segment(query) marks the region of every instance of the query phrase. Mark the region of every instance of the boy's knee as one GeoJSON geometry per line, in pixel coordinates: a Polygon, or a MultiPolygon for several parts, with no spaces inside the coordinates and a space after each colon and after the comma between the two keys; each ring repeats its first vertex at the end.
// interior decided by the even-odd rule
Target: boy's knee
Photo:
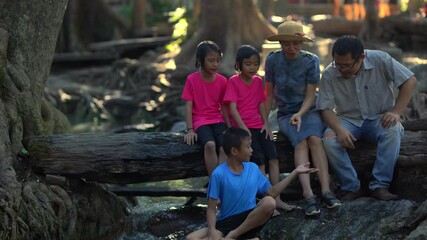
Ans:
{"type": "Polygon", "coordinates": [[[262,202],[263,206],[263,207],[267,208],[269,210],[274,211],[275,208],[276,210],[276,201],[273,197],[269,196],[266,196],[262,199],[263,203],[262,202]]]}

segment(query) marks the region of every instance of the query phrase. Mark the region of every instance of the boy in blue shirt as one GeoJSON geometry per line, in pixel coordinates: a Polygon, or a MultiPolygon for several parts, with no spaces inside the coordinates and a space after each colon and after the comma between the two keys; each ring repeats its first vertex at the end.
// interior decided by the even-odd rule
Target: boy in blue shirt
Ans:
{"type": "Polygon", "coordinates": [[[264,225],[269,219],[276,208],[276,203],[275,199],[289,184],[298,174],[311,173],[317,172],[319,170],[314,168],[309,168],[309,163],[300,165],[294,170],[284,179],[277,184],[272,186],[267,178],[262,174],[257,165],[249,161],[252,153],[251,142],[251,138],[246,130],[238,128],[229,128],[224,135],[223,147],[227,157],[227,161],[216,168],[211,176],[208,189],[207,228],[200,229],[188,235],[186,239],[218,239],[222,238],[231,239],[258,239],[257,235],[264,225]],[[256,194],[265,194],[265,196],[256,204],[256,194]],[[220,212],[217,219],[216,213],[217,204],[221,202],[220,212]]]}

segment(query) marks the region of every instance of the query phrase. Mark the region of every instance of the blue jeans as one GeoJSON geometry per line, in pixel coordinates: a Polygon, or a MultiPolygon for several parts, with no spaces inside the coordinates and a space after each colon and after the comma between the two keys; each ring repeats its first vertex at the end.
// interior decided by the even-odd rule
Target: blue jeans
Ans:
{"type": "MultiPolygon", "coordinates": [[[[399,155],[401,139],[404,132],[403,127],[400,122],[395,125],[385,129],[381,126],[381,116],[379,116],[374,120],[365,120],[360,128],[345,120],[341,118],[341,122],[342,126],[349,130],[358,141],[362,139],[377,144],[376,159],[373,167],[372,174],[374,180],[369,183],[369,189],[373,190],[380,187],[389,187],[390,184],[393,177],[394,167],[397,161],[399,155]]],[[[343,191],[355,192],[360,188],[360,182],[358,179],[357,174],[352,164],[346,149],[341,147],[335,136],[331,138],[323,138],[323,143],[331,168],[337,176],[343,191]]],[[[324,132],[333,131],[331,128],[327,128],[324,132]]]]}

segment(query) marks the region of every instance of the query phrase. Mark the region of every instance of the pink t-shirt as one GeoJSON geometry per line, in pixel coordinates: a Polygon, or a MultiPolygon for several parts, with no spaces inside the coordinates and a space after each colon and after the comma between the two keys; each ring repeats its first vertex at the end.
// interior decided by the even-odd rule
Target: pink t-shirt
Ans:
{"type": "MultiPolygon", "coordinates": [[[[252,83],[248,85],[240,78],[239,74],[233,76],[228,80],[227,89],[224,98],[224,102],[228,103],[232,102],[236,103],[236,107],[239,114],[247,128],[261,129],[263,125],[263,121],[260,114],[259,109],[259,105],[265,101],[266,97],[264,91],[262,80],[259,76],[254,76],[252,83]]],[[[233,126],[238,127],[231,114],[230,115],[230,121],[233,126]]]]}
{"type": "Polygon", "coordinates": [[[195,132],[199,126],[217,123],[224,122],[224,119],[221,113],[221,106],[224,102],[222,100],[226,89],[227,83],[227,79],[220,74],[216,73],[216,77],[214,81],[210,82],[207,82],[202,79],[200,72],[194,72],[188,76],[186,81],[182,95],[182,99],[193,102],[192,114],[193,118],[193,127],[195,132]]]}

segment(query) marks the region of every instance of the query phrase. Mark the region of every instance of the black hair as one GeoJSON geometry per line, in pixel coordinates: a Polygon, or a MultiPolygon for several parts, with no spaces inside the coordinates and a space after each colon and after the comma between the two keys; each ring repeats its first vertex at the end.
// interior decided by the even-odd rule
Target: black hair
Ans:
{"type": "Polygon", "coordinates": [[[342,56],[346,55],[350,53],[352,57],[352,59],[356,59],[362,55],[364,51],[364,47],[362,42],[360,39],[353,35],[345,35],[340,37],[335,41],[335,42],[332,48],[332,55],[333,59],[336,55],[342,56]]]}
{"type": "Polygon", "coordinates": [[[224,133],[223,140],[223,147],[224,151],[228,156],[231,152],[231,150],[234,146],[234,148],[240,149],[241,146],[244,140],[250,137],[249,133],[245,130],[241,129],[242,128],[231,127],[224,133]]]}
{"type": "Polygon", "coordinates": [[[204,61],[206,56],[209,51],[212,51],[217,52],[222,58],[222,54],[221,50],[217,44],[212,41],[203,41],[199,43],[196,49],[196,60],[195,67],[197,68],[204,67],[204,61]]]}
{"type": "Polygon", "coordinates": [[[253,46],[249,45],[241,45],[243,46],[239,47],[236,53],[236,57],[235,70],[240,71],[242,68],[243,59],[248,58],[249,58],[254,55],[256,55],[257,56],[259,61],[260,61],[260,57],[261,58],[259,53],[253,46]]]}

